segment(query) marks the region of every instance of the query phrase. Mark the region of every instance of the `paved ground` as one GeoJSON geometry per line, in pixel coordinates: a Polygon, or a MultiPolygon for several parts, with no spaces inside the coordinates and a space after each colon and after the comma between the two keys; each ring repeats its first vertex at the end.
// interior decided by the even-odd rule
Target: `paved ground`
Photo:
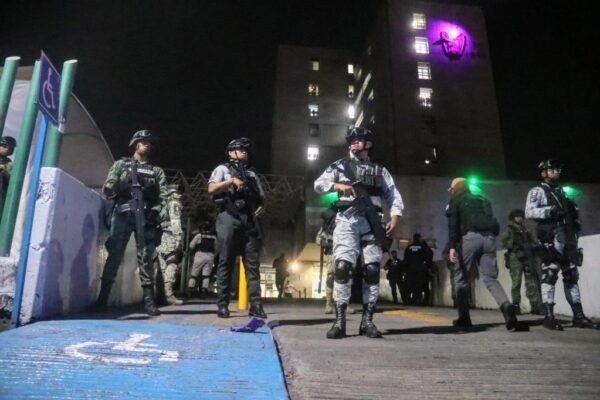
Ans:
{"type": "MultiPolygon", "coordinates": [[[[456,310],[444,308],[400,307],[385,304],[375,318],[375,322],[385,335],[384,339],[370,339],[357,336],[360,313],[348,317],[348,339],[326,340],[325,333],[332,323],[332,316],[323,314],[320,303],[289,301],[266,304],[269,326],[276,341],[285,376],[288,392],[291,399],[514,399],[600,399],[600,331],[568,328],[563,332],[552,332],[540,327],[541,317],[523,316],[531,331],[511,333],[506,331],[498,311],[473,310],[472,317],[476,326],[468,332],[458,332],[450,326],[456,310]]],[[[117,313],[101,316],[107,319],[127,320],[140,325],[157,322],[179,325],[198,325],[225,328],[230,325],[241,325],[247,321],[246,313],[233,311],[233,319],[217,319],[214,305],[196,301],[183,306],[163,308],[163,315],[151,319],[133,309],[121,310],[117,313]]],[[[189,393],[196,398],[212,398],[206,393],[189,393]]],[[[83,314],[75,318],[96,318],[100,316],[83,314]]],[[[206,370],[200,379],[209,379],[210,372],[206,370]]]]}

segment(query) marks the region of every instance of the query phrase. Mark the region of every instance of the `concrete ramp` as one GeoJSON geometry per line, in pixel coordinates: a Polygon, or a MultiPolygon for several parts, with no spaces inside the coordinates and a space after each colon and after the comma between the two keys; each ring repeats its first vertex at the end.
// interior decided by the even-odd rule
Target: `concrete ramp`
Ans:
{"type": "Polygon", "coordinates": [[[42,398],[47,399],[78,398],[83,399],[288,399],[282,369],[270,329],[262,328],[255,333],[231,333],[228,327],[197,325],[192,326],[153,322],[101,320],[68,320],[41,322],[0,333],[0,367],[3,377],[0,381],[0,399],[42,398]]]}

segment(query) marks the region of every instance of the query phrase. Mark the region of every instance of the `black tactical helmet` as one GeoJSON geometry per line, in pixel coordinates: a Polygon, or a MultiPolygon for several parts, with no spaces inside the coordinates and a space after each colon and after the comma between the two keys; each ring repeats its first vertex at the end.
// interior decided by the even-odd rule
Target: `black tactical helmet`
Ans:
{"type": "Polygon", "coordinates": [[[0,146],[9,147],[13,149],[17,146],[16,141],[13,137],[7,136],[0,138],[0,146]]]}
{"type": "Polygon", "coordinates": [[[361,138],[368,142],[374,143],[374,136],[373,132],[367,129],[358,127],[353,127],[348,130],[345,137],[347,144],[350,145],[352,141],[356,138],[361,138]]]}
{"type": "Polygon", "coordinates": [[[563,163],[555,159],[548,159],[540,162],[538,166],[538,171],[540,171],[552,168],[557,168],[559,169],[563,167],[563,163]]]}
{"type": "Polygon", "coordinates": [[[173,194],[171,193],[177,192],[183,194],[185,191],[185,187],[180,183],[178,183],[168,184],[167,189],[168,195],[173,194]]]}
{"type": "Polygon", "coordinates": [[[525,216],[524,211],[520,209],[515,209],[511,211],[509,215],[509,220],[513,221],[516,217],[520,217],[524,218],[525,216]]]}
{"type": "Polygon", "coordinates": [[[230,141],[226,148],[227,154],[229,151],[238,150],[243,150],[249,153],[253,146],[253,144],[251,140],[245,137],[239,137],[241,138],[237,138],[230,141]]]}
{"type": "Polygon", "coordinates": [[[145,129],[144,130],[140,130],[134,133],[131,140],[130,139],[129,147],[130,151],[133,151],[136,143],[142,140],[148,140],[146,141],[156,142],[157,139],[153,132],[149,130],[145,129]]]}

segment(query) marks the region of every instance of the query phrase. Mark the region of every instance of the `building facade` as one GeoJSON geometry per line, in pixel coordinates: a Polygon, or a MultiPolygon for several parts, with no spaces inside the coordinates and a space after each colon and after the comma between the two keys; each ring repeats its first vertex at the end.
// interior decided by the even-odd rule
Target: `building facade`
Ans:
{"type": "Polygon", "coordinates": [[[478,174],[487,178],[506,178],[505,165],[491,63],[483,14],[477,6],[418,1],[384,0],[381,6],[361,55],[355,55],[348,51],[288,46],[280,46],[278,56],[273,134],[273,172],[310,177],[330,162],[344,155],[346,151],[343,135],[349,126],[367,127],[375,131],[377,140],[372,157],[384,163],[393,174],[447,176],[478,174]]]}

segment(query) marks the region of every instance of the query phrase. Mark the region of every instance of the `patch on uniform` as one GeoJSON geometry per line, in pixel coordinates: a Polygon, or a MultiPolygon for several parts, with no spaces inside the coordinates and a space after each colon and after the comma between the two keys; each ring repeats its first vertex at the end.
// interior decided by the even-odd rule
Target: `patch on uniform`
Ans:
{"type": "Polygon", "coordinates": [[[532,190],[529,196],[529,202],[537,202],[539,198],[540,194],[538,189],[533,189],[535,190],[532,190]]]}
{"type": "Polygon", "coordinates": [[[335,169],[333,165],[330,165],[330,167],[329,165],[325,171],[326,173],[330,173],[334,172],[335,169]]]}

